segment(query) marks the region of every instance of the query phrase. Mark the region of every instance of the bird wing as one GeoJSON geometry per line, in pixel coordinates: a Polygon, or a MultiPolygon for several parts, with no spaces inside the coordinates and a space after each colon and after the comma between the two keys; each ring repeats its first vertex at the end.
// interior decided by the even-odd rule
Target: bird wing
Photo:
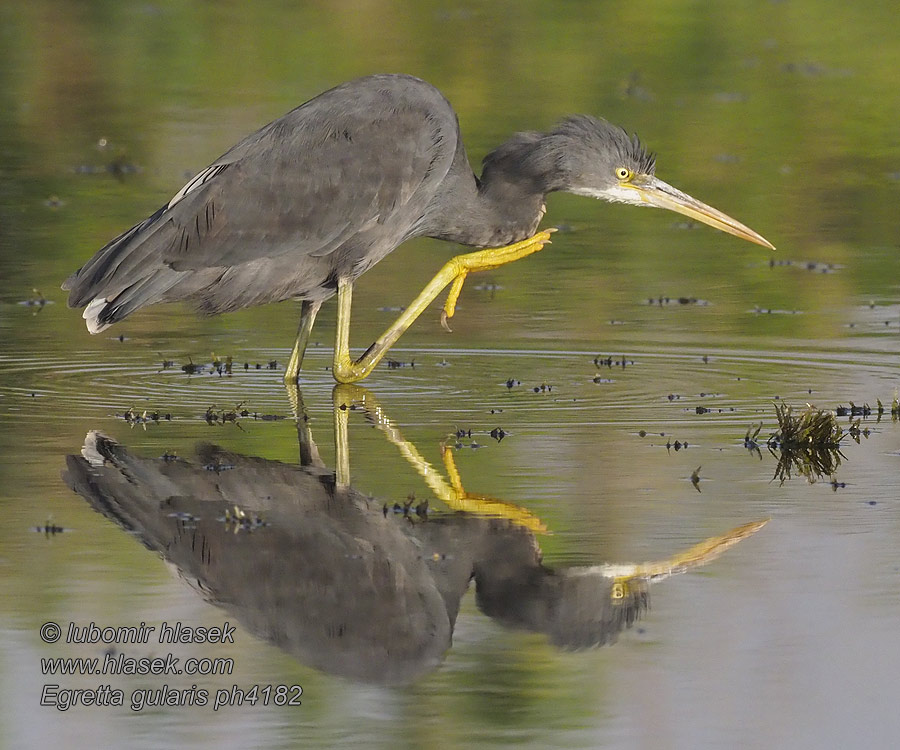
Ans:
{"type": "Polygon", "coordinates": [[[176,271],[230,266],[289,253],[319,257],[330,254],[364,230],[384,223],[418,191],[445,150],[438,127],[423,127],[429,120],[422,111],[394,112],[380,120],[358,107],[351,112],[323,113],[314,99],[248,137],[187,183],[168,203],[158,223],[168,231],[160,232],[162,262],[176,271]]]}

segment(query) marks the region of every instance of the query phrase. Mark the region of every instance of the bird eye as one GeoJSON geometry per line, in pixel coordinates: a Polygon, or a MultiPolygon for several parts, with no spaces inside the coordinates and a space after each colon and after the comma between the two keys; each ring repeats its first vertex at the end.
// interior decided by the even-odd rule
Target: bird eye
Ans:
{"type": "Polygon", "coordinates": [[[615,171],[617,178],[621,181],[629,181],[633,177],[633,173],[630,169],[623,167],[618,167],[615,171]]]}

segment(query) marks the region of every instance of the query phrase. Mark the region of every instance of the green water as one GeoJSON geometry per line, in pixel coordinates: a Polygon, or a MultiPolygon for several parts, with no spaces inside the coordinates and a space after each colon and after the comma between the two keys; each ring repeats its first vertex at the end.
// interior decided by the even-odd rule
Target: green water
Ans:
{"type": "MultiPolygon", "coordinates": [[[[900,51],[893,9],[876,4],[843,8],[813,1],[728,4],[478,3],[63,3],[0,5],[0,165],[0,722],[3,747],[495,747],[887,747],[897,740],[900,488],[900,426],[889,414],[899,386],[900,286],[896,72],[900,51]],[[515,130],[546,128],[571,111],[602,115],[634,132],[656,153],[659,177],[747,223],[777,245],[775,253],[667,214],[552,194],[545,224],[562,228],[545,252],[467,281],[449,335],[440,328],[438,305],[426,312],[390,355],[407,367],[380,366],[364,384],[379,410],[341,410],[329,371],[335,305],[322,307],[302,377],[303,420],[281,382],[299,310],[286,303],[205,319],[180,306],[150,308],[91,338],[58,284],[107,240],[154,210],[236,140],[324,89],[359,74],[411,72],[436,84],[455,105],[473,164],[515,130]],[[659,561],[742,524],[769,517],[768,525],[706,566],[651,585],[652,607],[612,645],[573,651],[548,631],[475,600],[475,583],[439,600],[429,582],[471,566],[479,584],[526,547],[555,576],[605,563],[659,561]],[[120,645],[129,657],[233,658],[230,676],[45,676],[41,657],[104,657],[108,646],[41,642],[43,623],[210,627],[236,623],[235,644],[120,645]],[[847,436],[835,475],[772,481],[778,463],[763,441],[776,430],[775,403],[833,408],[870,404],[858,443],[847,436]],[[43,685],[138,690],[301,685],[301,706],[74,707],[65,712],[39,704],[43,685]],[[437,611],[460,609],[434,632],[397,608],[366,609],[365,566],[372,548],[437,611]],[[347,631],[389,654],[373,674],[354,673],[376,650],[314,640],[343,611],[347,631]],[[383,684],[424,633],[440,633],[438,644],[412,675],[383,684]],[[89,468],[94,430],[116,443],[117,459],[89,468]],[[232,356],[231,374],[185,374],[181,365],[212,360],[232,356]],[[182,542],[196,532],[217,554],[197,569],[182,542]],[[252,530],[219,519],[238,500],[264,524],[252,530]],[[93,489],[71,490],[73,465],[94,473],[93,489]],[[513,520],[461,515],[466,500],[513,520]],[[320,498],[308,485],[325,488],[347,479],[352,489],[320,498]],[[744,447],[746,430],[761,423],[759,454],[744,447]],[[135,424],[121,417],[131,409],[164,417],[135,424]],[[301,470],[312,439],[322,463],[301,470]],[[346,416],[348,456],[334,448],[346,416]],[[286,597],[262,607],[265,591],[286,597]],[[392,510],[411,501],[411,519],[392,510]],[[427,499],[427,521],[414,512],[427,499]]],[[[365,348],[458,248],[423,239],[400,247],[357,283],[352,346],[365,348]]]]}

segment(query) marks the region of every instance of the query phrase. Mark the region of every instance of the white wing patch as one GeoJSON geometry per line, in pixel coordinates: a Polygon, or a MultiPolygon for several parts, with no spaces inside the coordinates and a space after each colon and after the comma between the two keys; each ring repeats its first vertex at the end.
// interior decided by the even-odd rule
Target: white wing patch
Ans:
{"type": "Polygon", "coordinates": [[[207,182],[226,168],[229,164],[218,164],[206,168],[195,176],[179,190],[167,204],[167,208],[171,208],[190,193],[198,189],[207,182]]]}
{"type": "Polygon", "coordinates": [[[107,298],[96,298],[89,303],[84,311],[82,316],[85,321],[90,334],[95,334],[104,330],[111,325],[108,323],[100,323],[99,318],[101,311],[105,308],[109,301],[107,298]]]}

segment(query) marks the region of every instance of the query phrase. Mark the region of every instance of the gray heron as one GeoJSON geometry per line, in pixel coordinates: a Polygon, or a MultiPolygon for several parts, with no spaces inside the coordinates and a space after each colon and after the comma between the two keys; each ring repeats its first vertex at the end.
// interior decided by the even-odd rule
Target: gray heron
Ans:
{"type": "Polygon", "coordinates": [[[374,75],[345,83],[313,98],[239,142],[185,184],[163,207],[107,244],[65,281],[69,307],[82,307],[89,332],[97,333],[146,305],[186,300],[209,315],[288,299],[301,300],[300,324],[284,380],[296,382],[315,319],[322,303],[336,294],[338,301],[333,376],[344,384],[365,378],[393,344],[445,287],[451,286],[441,317],[446,328],[468,273],[495,268],[543,249],[553,229],[538,231],[548,193],[563,191],[630,205],[663,207],[773,250],[768,240],[739,222],[655,177],[655,158],[633,136],[603,120],[584,115],[569,116],[548,132],[518,132],[484,158],[481,177],[474,175],[461,138],[457,116],[447,99],[432,85],[409,75],[374,75]],[[354,361],[349,354],[350,301],[355,280],[404,241],[422,235],[481,249],[452,257],[388,330],[354,361]]]}

